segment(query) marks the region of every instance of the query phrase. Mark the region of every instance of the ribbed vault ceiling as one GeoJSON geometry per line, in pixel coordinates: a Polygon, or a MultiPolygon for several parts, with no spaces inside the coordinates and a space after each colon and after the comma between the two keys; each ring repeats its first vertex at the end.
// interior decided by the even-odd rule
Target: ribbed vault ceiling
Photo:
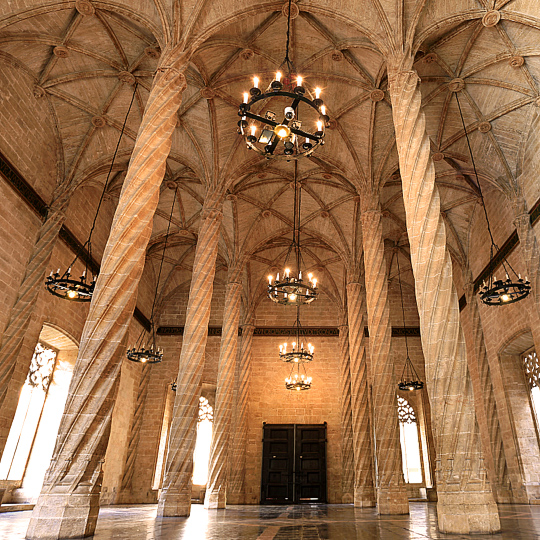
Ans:
{"type": "MultiPolygon", "coordinates": [[[[33,83],[35,100],[48,100],[56,136],[43,144],[55,147],[61,183],[104,183],[136,82],[135,99],[108,190],[110,196],[118,197],[162,48],[173,38],[194,48],[187,74],[188,86],[184,93],[148,253],[148,262],[158,266],[174,193],[176,198],[165,264],[164,295],[188,282],[205,191],[222,188],[226,195],[219,264],[230,270],[248,261],[244,271],[252,301],[260,292],[269,269],[279,267],[291,236],[293,164],[261,160],[246,149],[236,131],[238,104],[254,73],[268,82],[283,60],[286,25],[282,2],[223,2],[204,0],[193,2],[144,2],[137,8],[130,2],[42,2],[17,2],[18,8],[0,5],[0,61],[11,64],[33,83]]],[[[479,210],[478,192],[456,101],[457,90],[486,198],[494,190],[511,193],[521,172],[522,147],[540,100],[540,1],[505,1],[403,2],[371,0],[359,7],[357,2],[298,2],[299,14],[292,22],[291,52],[296,68],[311,84],[321,85],[332,122],[324,146],[313,157],[299,162],[297,179],[302,185],[302,238],[306,266],[317,270],[325,291],[341,305],[345,274],[361,259],[360,199],[368,191],[380,194],[390,263],[395,244],[406,245],[405,222],[386,73],[386,58],[404,36],[417,50],[415,67],[419,74],[451,254],[461,265],[467,261],[472,221],[479,210]]]]}

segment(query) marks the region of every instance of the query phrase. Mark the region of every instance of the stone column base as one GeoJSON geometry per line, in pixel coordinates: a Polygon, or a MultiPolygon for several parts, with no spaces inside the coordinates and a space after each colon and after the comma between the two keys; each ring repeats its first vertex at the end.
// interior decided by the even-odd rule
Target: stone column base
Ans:
{"type": "Polygon", "coordinates": [[[371,508],[376,506],[376,502],[373,490],[370,487],[369,489],[363,488],[356,488],[354,494],[354,506],[358,508],[371,508]]]}
{"type": "Polygon", "coordinates": [[[189,517],[191,508],[191,484],[189,484],[189,489],[183,491],[173,488],[164,488],[161,493],[158,502],[157,517],[189,517]]]}
{"type": "Polygon", "coordinates": [[[204,507],[208,509],[222,509],[226,508],[227,498],[225,490],[219,490],[214,492],[208,491],[206,492],[205,497],[204,503],[204,507]]]}
{"type": "Polygon", "coordinates": [[[501,531],[498,509],[491,492],[487,492],[473,493],[469,492],[451,493],[441,493],[439,490],[437,507],[438,523],[440,532],[458,534],[488,533],[492,534],[501,531]]]}
{"type": "Polygon", "coordinates": [[[377,513],[382,514],[401,515],[409,513],[409,507],[407,490],[405,485],[394,486],[377,489],[377,513]]]}
{"type": "Polygon", "coordinates": [[[87,494],[63,494],[47,493],[39,496],[37,503],[32,514],[26,538],[32,540],[51,540],[77,538],[92,536],[95,530],[99,509],[99,493],[87,494]]]}

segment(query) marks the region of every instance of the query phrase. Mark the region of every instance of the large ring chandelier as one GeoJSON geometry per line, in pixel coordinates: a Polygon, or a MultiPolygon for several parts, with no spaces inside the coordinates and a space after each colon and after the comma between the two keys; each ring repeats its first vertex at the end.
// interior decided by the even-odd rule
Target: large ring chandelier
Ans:
{"type": "Polygon", "coordinates": [[[526,276],[524,280],[513,268],[506,257],[502,257],[500,261],[496,261],[497,254],[501,255],[498,247],[495,242],[488,217],[486,206],[478,176],[473,153],[465,123],[457,92],[456,91],[455,95],[472,164],[476,179],[476,184],[484,212],[488,231],[491,242],[490,255],[490,260],[488,268],[488,275],[479,291],[479,295],[482,302],[489,306],[499,306],[513,303],[526,298],[529,294],[531,290],[531,285],[526,276]],[[499,262],[505,271],[506,276],[506,280],[498,279],[494,276],[494,271],[499,262]]]}
{"type": "Polygon", "coordinates": [[[311,272],[307,272],[307,279],[305,279],[301,269],[302,259],[300,244],[300,228],[301,188],[297,181],[298,164],[296,161],[294,164],[293,233],[293,238],[286,254],[284,264],[285,268],[280,277],[280,273],[277,273],[276,278],[272,275],[268,275],[268,296],[273,302],[284,305],[297,305],[308,304],[314,301],[318,296],[317,280],[311,272]],[[296,266],[296,274],[289,266],[289,258],[294,254],[296,266]]]}
{"type": "Polygon", "coordinates": [[[295,68],[289,56],[291,9],[291,0],[289,1],[285,59],[280,67],[286,71],[285,77],[280,69],[264,91],[259,77],[253,77],[253,88],[243,94],[243,101],[239,107],[238,131],[244,138],[247,148],[255,151],[268,159],[275,158],[289,161],[293,159],[309,156],[320,146],[324,144],[325,130],[329,120],[324,103],[320,96],[322,92],[320,88],[315,88],[312,93],[306,86],[302,76],[295,74],[295,68]]]}
{"type": "MultiPolygon", "coordinates": [[[[239,133],[244,136],[247,147],[267,158],[283,159],[288,161],[311,155],[318,147],[324,144],[325,128],[329,120],[325,106],[320,98],[321,90],[316,87],[313,98],[306,96],[306,90],[301,76],[297,76],[294,88],[283,90],[282,73],[278,71],[275,78],[264,92],[259,87],[259,78],[254,76],[254,84],[249,93],[244,92],[244,101],[240,105],[238,114],[241,118],[238,124],[239,133]],[[283,108],[283,116],[269,109],[264,110],[267,102],[275,109],[283,108]],[[254,107],[259,102],[262,107],[254,107]],[[300,108],[301,103],[306,106],[300,108]]],[[[291,78],[287,76],[286,81],[292,87],[291,78]]]]}
{"type": "Polygon", "coordinates": [[[311,343],[307,342],[305,347],[304,339],[307,338],[302,328],[300,321],[300,307],[298,304],[297,309],[297,317],[291,332],[290,338],[292,338],[292,348],[290,348],[287,342],[279,345],[279,355],[281,360],[288,363],[305,363],[313,361],[314,347],[311,343]]]}
{"type": "Polygon", "coordinates": [[[312,381],[312,377],[308,376],[305,370],[305,366],[302,364],[293,364],[290,375],[285,379],[285,386],[287,390],[298,391],[302,391],[311,389],[312,381]]]}
{"type": "Polygon", "coordinates": [[[67,269],[62,274],[60,267],[54,274],[52,270],[50,274],[46,279],[45,286],[48,291],[55,296],[72,301],[79,302],[90,302],[94,292],[97,276],[92,258],[92,245],[91,241],[99,213],[109,182],[119,147],[134,100],[137,88],[137,84],[135,84],[133,93],[129,107],[125,117],[118,141],[104,185],[89,234],[88,239],[79,249],[74,259],[67,269]],[[72,275],[72,268],[79,259],[84,263],[84,270],[79,279],[72,275]]]}

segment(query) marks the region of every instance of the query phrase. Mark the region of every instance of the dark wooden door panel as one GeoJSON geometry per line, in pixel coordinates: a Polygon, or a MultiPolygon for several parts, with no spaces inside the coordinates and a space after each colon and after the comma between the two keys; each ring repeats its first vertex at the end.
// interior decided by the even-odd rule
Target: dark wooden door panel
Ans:
{"type": "Polygon", "coordinates": [[[326,491],[326,425],[296,425],[296,435],[295,470],[297,471],[296,480],[296,499],[300,502],[326,502],[327,498],[326,491]]]}
{"type": "Polygon", "coordinates": [[[283,504],[292,503],[294,495],[293,489],[294,449],[294,425],[264,425],[262,474],[261,491],[261,502],[269,504],[283,504]]]}
{"type": "Polygon", "coordinates": [[[326,502],[326,425],[296,425],[292,424],[276,425],[264,424],[263,429],[263,454],[261,486],[261,503],[274,504],[288,504],[300,502],[326,502]]]}

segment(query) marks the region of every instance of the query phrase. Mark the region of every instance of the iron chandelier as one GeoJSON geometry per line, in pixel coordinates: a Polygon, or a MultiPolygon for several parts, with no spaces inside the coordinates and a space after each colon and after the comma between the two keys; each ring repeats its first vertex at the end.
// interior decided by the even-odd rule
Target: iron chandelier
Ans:
{"type": "MultiPolygon", "coordinates": [[[[411,391],[420,390],[424,387],[424,383],[420,379],[409,356],[407,333],[405,330],[406,358],[404,366],[398,386],[399,389],[403,391],[411,391]]],[[[396,244],[395,253],[398,272],[398,280],[400,292],[401,305],[402,309],[403,325],[404,331],[406,327],[405,320],[405,314],[401,278],[399,262],[399,249],[396,244]]]]}
{"type": "Polygon", "coordinates": [[[268,275],[268,296],[273,302],[285,305],[297,305],[308,304],[314,301],[318,296],[317,280],[310,271],[307,275],[307,281],[302,273],[301,266],[302,260],[300,242],[300,230],[301,186],[298,186],[297,177],[297,169],[298,165],[296,161],[294,164],[293,237],[285,257],[284,266],[285,268],[282,274],[278,273],[275,279],[272,275],[268,275]],[[296,265],[296,273],[290,269],[289,260],[292,254],[294,254],[296,265]]]}
{"type": "Polygon", "coordinates": [[[80,248],[77,253],[75,258],[69,266],[66,271],[62,273],[60,267],[54,274],[52,270],[45,283],[46,289],[52,294],[58,297],[72,301],[79,302],[87,302],[91,301],[95,287],[97,276],[92,270],[92,249],[91,238],[96,225],[97,219],[103,199],[107,189],[119,147],[134,100],[137,88],[136,82],[131,100],[121,131],[96,211],[87,241],[80,248]],[[72,268],[78,259],[83,259],[85,267],[79,279],[72,276],[72,268]],[[87,256],[84,256],[84,251],[86,247],[87,256]]]}
{"type": "Polygon", "coordinates": [[[458,96],[456,91],[455,95],[471,159],[476,180],[476,184],[482,205],[491,242],[490,251],[490,261],[488,266],[489,272],[487,279],[484,280],[482,286],[479,291],[480,298],[483,303],[490,306],[499,306],[513,303],[525,299],[529,294],[531,290],[531,285],[526,276],[524,280],[520,274],[516,273],[506,257],[502,257],[500,262],[505,272],[505,279],[497,279],[493,272],[499,263],[498,259],[501,253],[494,240],[481,187],[479,180],[474,158],[463,116],[458,96]]]}
{"type": "MultiPolygon", "coordinates": [[[[150,322],[150,335],[148,340],[149,346],[146,345],[147,341],[145,338],[146,330],[143,329],[136,343],[132,348],[127,350],[127,358],[133,362],[154,364],[163,361],[163,349],[159,348],[157,344],[156,330],[154,318],[155,307],[158,294],[159,286],[170,229],[174,209],[178,190],[178,185],[176,184],[166,233],[164,241],[159,270],[156,282],[156,287],[151,311],[150,322]]],[[[173,390],[176,391],[176,380],[173,384],[173,390]]]]}
{"type": "Polygon", "coordinates": [[[243,102],[239,107],[238,131],[244,138],[248,149],[253,150],[268,159],[275,158],[289,161],[293,159],[309,156],[320,146],[324,144],[325,130],[329,120],[324,103],[320,96],[322,91],[319,87],[311,91],[305,86],[303,77],[293,73],[296,71],[289,57],[291,6],[291,0],[289,1],[285,58],[270,84],[263,91],[262,80],[257,76],[253,76],[253,88],[243,94],[243,102]],[[267,105],[276,110],[283,110],[282,114],[270,110],[267,105]],[[284,77],[282,70],[286,72],[284,77]]]}

